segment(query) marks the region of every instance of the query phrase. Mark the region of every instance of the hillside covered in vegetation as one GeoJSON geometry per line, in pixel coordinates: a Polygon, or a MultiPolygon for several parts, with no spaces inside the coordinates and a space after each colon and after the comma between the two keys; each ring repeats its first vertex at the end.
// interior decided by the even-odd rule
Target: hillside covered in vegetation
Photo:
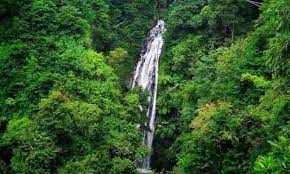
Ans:
{"type": "Polygon", "coordinates": [[[0,174],[136,174],[136,161],[141,160],[147,155],[151,155],[151,163],[152,173],[192,174],[243,174],[247,173],[268,174],[290,174],[290,10],[290,0],[124,0],[0,0],[0,174]],[[146,112],[140,110],[140,105],[146,106],[148,93],[137,87],[131,89],[132,74],[148,31],[156,24],[157,19],[163,19],[166,24],[164,43],[160,61],[157,100],[156,127],[152,152],[140,142],[144,133],[139,129],[148,130],[146,112]]]}

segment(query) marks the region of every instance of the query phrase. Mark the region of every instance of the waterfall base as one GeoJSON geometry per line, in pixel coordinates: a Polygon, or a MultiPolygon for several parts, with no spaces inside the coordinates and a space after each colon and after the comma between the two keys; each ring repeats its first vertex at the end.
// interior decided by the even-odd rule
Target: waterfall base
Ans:
{"type": "Polygon", "coordinates": [[[137,168],[137,172],[140,174],[148,174],[152,173],[152,171],[147,169],[139,168],[137,168]]]}

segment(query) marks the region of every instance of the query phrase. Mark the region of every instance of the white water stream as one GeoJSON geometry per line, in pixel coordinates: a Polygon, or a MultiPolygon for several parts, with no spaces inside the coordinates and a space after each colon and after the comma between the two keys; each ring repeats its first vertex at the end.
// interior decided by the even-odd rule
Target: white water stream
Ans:
{"type": "MultiPolygon", "coordinates": [[[[156,26],[152,28],[147,38],[146,39],[146,43],[141,53],[141,57],[137,65],[134,76],[132,87],[136,87],[137,86],[142,87],[143,91],[147,90],[149,91],[149,95],[148,99],[149,103],[149,107],[145,109],[147,109],[147,114],[148,120],[147,127],[149,124],[149,131],[144,132],[143,142],[152,152],[152,146],[155,127],[156,102],[157,96],[158,72],[159,60],[163,44],[163,40],[162,35],[165,30],[165,24],[163,20],[159,20],[156,26]]],[[[143,161],[137,163],[137,166],[139,173],[147,173],[150,168],[150,155],[145,157],[143,161]]]]}

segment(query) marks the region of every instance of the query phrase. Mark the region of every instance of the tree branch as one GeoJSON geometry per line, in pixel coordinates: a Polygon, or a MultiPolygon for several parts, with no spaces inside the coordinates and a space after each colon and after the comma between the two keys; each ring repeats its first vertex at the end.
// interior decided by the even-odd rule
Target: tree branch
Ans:
{"type": "Polygon", "coordinates": [[[260,7],[262,4],[262,3],[250,0],[246,0],[247,2],[253,5],[260,7]]]}

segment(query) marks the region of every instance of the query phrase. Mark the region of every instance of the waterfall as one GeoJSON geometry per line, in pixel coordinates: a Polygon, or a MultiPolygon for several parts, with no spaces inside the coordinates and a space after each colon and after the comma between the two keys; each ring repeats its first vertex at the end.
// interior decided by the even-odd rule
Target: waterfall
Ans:
{"type": "MultiPolygon", "coordinates": [[[[163,40],[162,35],[165,30],[165,24],[163,20],[158,20],[157,25],[153,28],[151,30],[146,39],[146,43],[143,48],[141,53],[141,57],[137,65],[134,76],[132,87],[138,86],[145,90],[149,90],[149,95],[148,99],[149,103],[149,108],[148,106],[147,111],[148,123],[146,124],[150,130],[144,132],[143,140],[143,144],[147,146],[150,150],[150,152],[152,151],[153,135],[154,135],[155,125],[156,104],[157,94],[158,70],[159,60],[163,44],[163,40]]],[[[150,168],[150,155],[145,157],[143,161],[137,163],[137,166],[139,173],[147,173],[150,168]]],[[[142,105],[140,108],[142,109],[142,105]]]]}

